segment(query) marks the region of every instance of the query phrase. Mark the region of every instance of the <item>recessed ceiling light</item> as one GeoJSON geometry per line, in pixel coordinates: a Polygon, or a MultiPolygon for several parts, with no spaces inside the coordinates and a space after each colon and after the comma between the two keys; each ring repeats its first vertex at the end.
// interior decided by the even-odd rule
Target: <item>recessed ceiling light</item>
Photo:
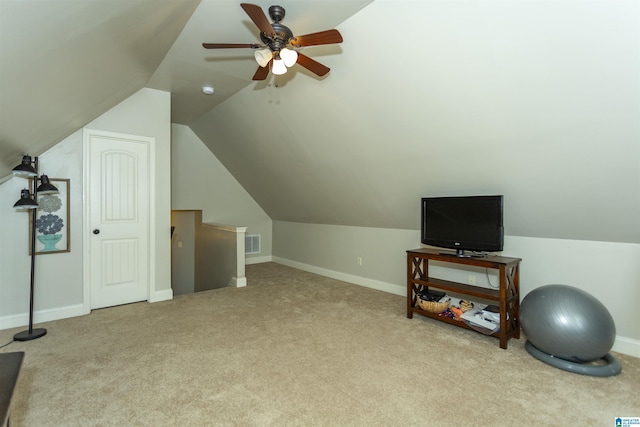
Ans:
{"type": "Polygon", "coordinates": [[[202,92],[207,95],[212,95],[214,92],[214,88],[210,86],[206,86],[202,87],[202,92]]]}

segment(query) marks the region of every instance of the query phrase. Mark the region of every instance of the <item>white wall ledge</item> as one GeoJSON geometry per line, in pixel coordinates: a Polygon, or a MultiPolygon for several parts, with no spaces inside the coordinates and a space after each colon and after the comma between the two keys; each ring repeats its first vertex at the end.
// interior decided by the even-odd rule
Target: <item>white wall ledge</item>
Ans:
{"type": "Polygon", "coordinates": [[[247,227],[245,226],[237,226],[221,224],[202,222],[202,226],[209,227],[220,230],[238,233],[246,233],[247,227]]]}

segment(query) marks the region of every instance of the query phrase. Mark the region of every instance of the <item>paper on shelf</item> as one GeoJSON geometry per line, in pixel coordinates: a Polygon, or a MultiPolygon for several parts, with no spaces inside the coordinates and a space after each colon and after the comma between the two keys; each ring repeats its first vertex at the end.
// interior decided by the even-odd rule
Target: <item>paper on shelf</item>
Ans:
{"type": "Polygon", "coordinates": [[[461,315],[461,319],[465,320],[473,324],[489,330],[490,331],[494,331],[499,328],[499,324],[484,319],[483,317],[482,308],[476,308],[466,312],[461,315]]]}

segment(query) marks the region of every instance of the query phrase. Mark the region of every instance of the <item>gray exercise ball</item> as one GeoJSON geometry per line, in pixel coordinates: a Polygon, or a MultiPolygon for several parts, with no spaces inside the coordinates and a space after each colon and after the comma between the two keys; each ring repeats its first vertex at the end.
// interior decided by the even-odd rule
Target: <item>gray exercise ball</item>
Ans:
{"type": "Polygon", "coordinates": [[[605,306],[590,294],[582,290],[571,286],[554,284],[540,287],[527,294],[521,303],[519,319],[523,331],[529,341],[538,349],[554,357],[581,363],[593,361],[603,358],[610,350],[614,344],[616,331],[613,319],[605,306]]]}

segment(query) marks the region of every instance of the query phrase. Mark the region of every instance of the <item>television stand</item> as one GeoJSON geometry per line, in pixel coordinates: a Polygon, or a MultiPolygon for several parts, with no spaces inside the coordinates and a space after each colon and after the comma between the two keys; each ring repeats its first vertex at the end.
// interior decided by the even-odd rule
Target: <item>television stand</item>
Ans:
{"type": "Polygon", "coordinates": [[[425,248],[407,250],[407,317],[412,318],[415,313],[467,329],[476,330],[465,322],[425,311],[417,306],[417,293],[426,288],[433,288],[496,302],[499,308],[500,318],[500,326],[499,330],[489,335],[499,338],[501,348],[506,349],[508,338],[520,338],[519,311],[519,268],[520,258],[514,258],[498,256],[486,257],[460,257],[455,254],[443,254],[437,250],[425,248]],[[429,261],[471,266],[495,269],[499,271],[499,289],[491,289],[429,277],[429,261]]]}

